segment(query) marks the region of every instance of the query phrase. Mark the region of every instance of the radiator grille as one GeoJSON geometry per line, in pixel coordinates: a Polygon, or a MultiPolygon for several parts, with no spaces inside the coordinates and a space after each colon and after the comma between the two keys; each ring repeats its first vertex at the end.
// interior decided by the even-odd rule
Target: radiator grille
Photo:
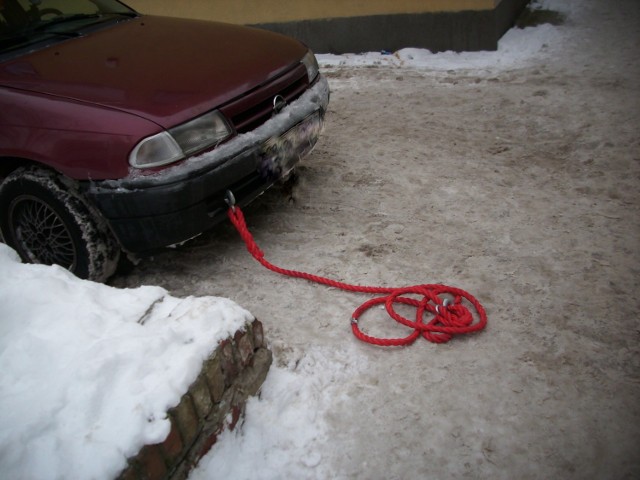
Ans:
{"type": "Polygon", "coordinates": [[[225,116],[230,120],[237,133],[245,133],[253,130],[268,120],[273,114],[273,100],[276,95],[280,95],[289,103],[298,98],[309,86],[305,67],[300,64],[274,80],[245,94],[240,98],[227,104],[220,109],[225,116]]]}

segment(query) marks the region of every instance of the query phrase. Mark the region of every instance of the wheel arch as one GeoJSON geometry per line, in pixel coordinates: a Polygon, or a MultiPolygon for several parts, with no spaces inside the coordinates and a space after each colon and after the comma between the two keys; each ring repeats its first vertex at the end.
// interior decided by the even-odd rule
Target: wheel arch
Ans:
{"type": "Polygon", "coordinates": [[[62,173],[43,163],[26,158],[7,156],[0,156],[0,181],[4,180],[9,175],[20,167],[37,167],[42,169],[51,171],[58,174],[63,175],[62,173]]]}
{"type": "MultiPolygon", "coordinates": [[[[117,265],[120,249],[119,242],[113,233],[109,224],[96,206],[82,193],[77,181],[70,178],[52,168],[34,161],[4,158],[0,165],[0,191],[4,198],[0,204],[0,211],[11,208],[11,202],[6,200],[26,192],[20,188],[16,190],[16,182],[24,181],[23,178],[30,182],[38,184],[40,188],[45,189],[58,205],[50,208],[61,208],[66,212],[62,216],[68,214],[78,223],[76,238],[84,238],[87,255],[82,256],[90,262],[87,266],[88,270],[81,277],[103,282],[114,272],[117,265]],[[52,187],[46,185],[41,181],[50,179],[52,187]]],[[[10,226],[9,216],[1,215],[0,220],[0,230],[11,229],[12,233],[9,238],[4,232],[0,233],[0,240],[16,248],[15,242],[17,230],[10,226]],[[13,242],[8,241],[11,236],[13,242]]],[[[21,254],[22,259],[26,260],[25,255],[21,254]]]]}

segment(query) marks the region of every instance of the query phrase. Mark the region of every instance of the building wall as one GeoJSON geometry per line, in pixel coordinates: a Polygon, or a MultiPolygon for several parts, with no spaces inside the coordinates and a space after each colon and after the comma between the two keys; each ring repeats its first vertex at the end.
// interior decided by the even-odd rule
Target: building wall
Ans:
{"type": "Polygon", "coordinates": [[[219,21],[256,26],[299,38],[318,53],[341,53],[383,50],[392,51],[407,47],[426,48],[434,52],[448,50],[460,51],[495,50],[500,36],[510,27],[529,0],[190,0],[186,2],[176,2],[172,0],[128,0],[128,4],[142,13],[219,21]]]}
{"type": "Polygon", "coordinates": [[[491,10],[502,0],[193,0],[177,2],[172,0],[124,0],[127,4],[143,13],[190,18],[213,20],[239,24],[252,24],[277,23],[307,20],[398,14],[410,14],[432,12],[453,12],[491,10]]]}

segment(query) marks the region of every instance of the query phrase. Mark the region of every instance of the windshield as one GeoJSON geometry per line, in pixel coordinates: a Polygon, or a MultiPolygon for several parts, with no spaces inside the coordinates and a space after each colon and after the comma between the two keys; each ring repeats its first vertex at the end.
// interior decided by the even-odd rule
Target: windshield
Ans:
{"type": "Polygon", "coordinates": [[[114,0],[0,0],[0,54],[27,47],[32,48],[39,44],[46,46],[53,41],[71,37],[80,36],[89,27],[109,22],[115,22],[137,16],[136,12],[118,1],[114,0]]]}

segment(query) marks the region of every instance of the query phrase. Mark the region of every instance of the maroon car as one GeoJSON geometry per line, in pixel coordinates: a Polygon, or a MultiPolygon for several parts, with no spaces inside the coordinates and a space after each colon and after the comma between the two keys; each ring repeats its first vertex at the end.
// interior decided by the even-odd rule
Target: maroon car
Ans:
{"type": "Polygon", "coordinates": [[[261,30],[225,24],[141,15],[116,0],[69,0],[61,2],[42,0],[0,0],[0,229],[4,242],[16,249],[25,262],[61,265],[83,278],[103,281],[113,273],[121,253],[138,254],[186,241],[225,218],[225,192],[232,191],[239,205],[246,204],[288,173],[313,148],[319,136],[330,93],[312,52],[294,39],[261,30]]]}

